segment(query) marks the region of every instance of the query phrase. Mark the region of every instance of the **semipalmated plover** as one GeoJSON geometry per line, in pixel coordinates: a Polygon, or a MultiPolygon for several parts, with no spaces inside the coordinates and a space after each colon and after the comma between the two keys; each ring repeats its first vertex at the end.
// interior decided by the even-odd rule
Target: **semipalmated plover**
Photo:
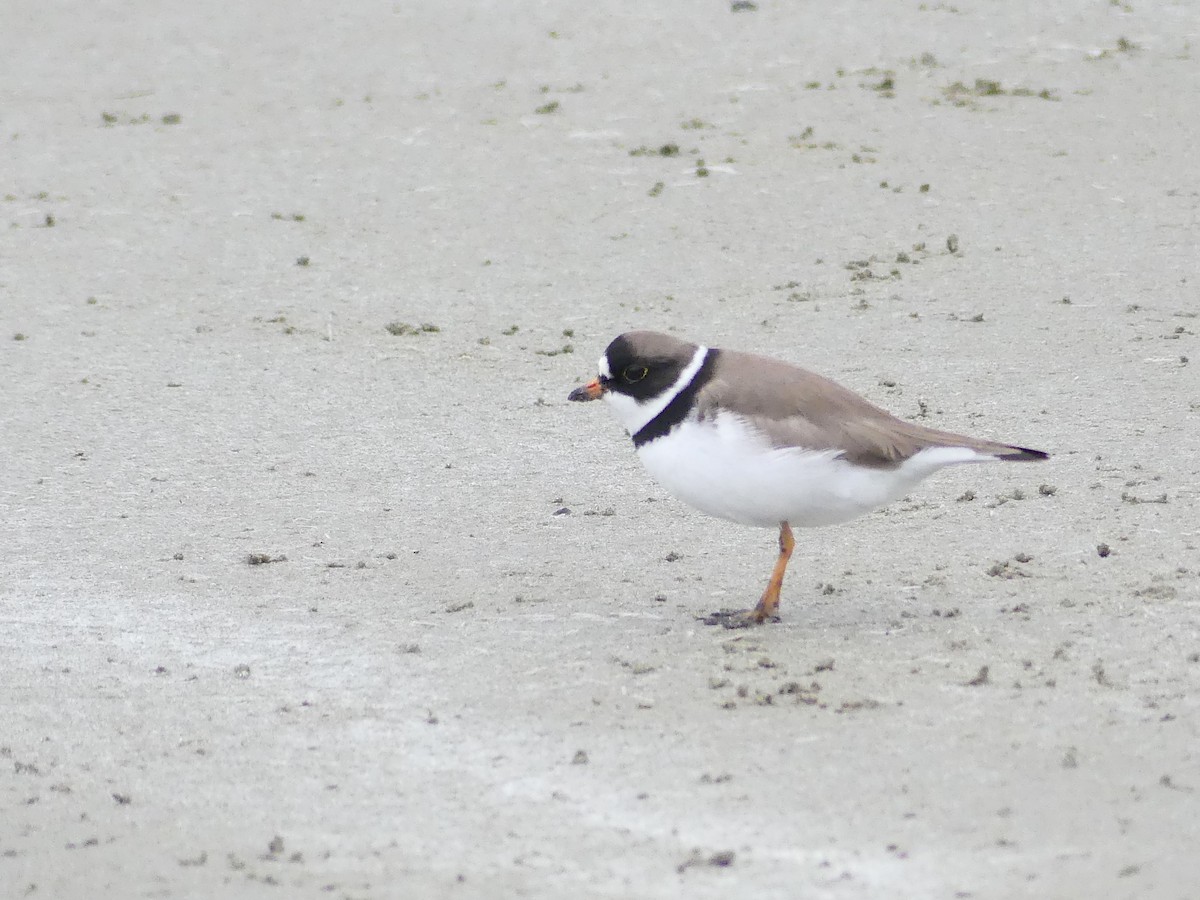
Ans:
{"type": "Polygon", "coordinates": [[[753,610],[717,614],[704,620],[732,627],[775,619],[783,577],[794,545],[792,529],[841,523],[901,497],[924,478],[949,465],[999,460],[1026,461],[1047,459],[1045,452],[937,430],[902,420],[826,378],[784,362],[756,355],[699,346],[659,332],[633,331],[613,339],[598,362],[599,377],[569,393],[572,401],[606,400],[626,429],[644,466],[667,491],[702,512],[741,523],[779,529],[779,555],[764,593],[753,610]]]}

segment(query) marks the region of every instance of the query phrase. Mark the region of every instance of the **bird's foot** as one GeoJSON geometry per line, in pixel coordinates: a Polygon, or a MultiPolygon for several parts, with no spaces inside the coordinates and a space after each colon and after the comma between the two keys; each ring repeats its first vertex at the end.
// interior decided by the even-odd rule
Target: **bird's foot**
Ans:
{"type": "Polygon", "coordinates": [[[777,623],[781,620],[777,615],[768,615],[762,610],[757,607],[753,609],[741,610],[732,610],[724,609],[699,618],[705,624],[711,626],[719,625],[727,629],[738,629],[754,627],[768,622],[777,623]]]}

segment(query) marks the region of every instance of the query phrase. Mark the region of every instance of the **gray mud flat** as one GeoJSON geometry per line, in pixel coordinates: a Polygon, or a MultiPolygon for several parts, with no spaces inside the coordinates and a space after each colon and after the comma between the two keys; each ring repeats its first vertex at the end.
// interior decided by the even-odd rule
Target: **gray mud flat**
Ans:
{"type": "Polygon", "coordinates": [[[0,27],[0,698],[0,894],[6,897],[438,897],[1193,898],[1200,883],[1200,556],[1196,526],[1200,457],[1200,199],[1197,182],[1200,10],[1192,3],[824,3],[322,4],[28,6],[0,27]],[[818,370],[907,418],[1049,450],[1049,463],[944,473],[889,509],[841,527],[800,532],[777,625],[737,633],[703,626],[700,616],[754,602],[773,562],[775,535],[704,518],[669,498],[641,472],[628,441],[604,408],[566,403],[612,335],[637,326],[769,354],[818,370]]]}

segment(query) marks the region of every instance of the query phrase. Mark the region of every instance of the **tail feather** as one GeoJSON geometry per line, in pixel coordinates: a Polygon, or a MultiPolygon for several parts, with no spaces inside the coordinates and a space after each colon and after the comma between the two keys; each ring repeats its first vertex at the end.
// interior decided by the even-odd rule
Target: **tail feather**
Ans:
{"type": "Polygon", "coordinates": [[[1049,458],[1049,454],[1042,451],[985,439],[970,437],[956,433],[925,428],[911,423],[906,423],[918,439],[923,438],[927,446],[966,447],[982,455],[1005,461],[1041,461],[1049,458]]]}

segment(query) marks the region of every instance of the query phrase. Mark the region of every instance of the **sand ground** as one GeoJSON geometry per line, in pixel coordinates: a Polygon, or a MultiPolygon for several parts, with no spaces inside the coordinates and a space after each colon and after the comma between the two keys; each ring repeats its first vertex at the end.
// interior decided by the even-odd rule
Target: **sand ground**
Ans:
{"type": "Polygon", "coordinates": [[[0,13],[0,853],[3,897],[420,897],[1193,898],[1200,895],[1200,562],[1196,508],[1200,478],[1200,165],[1200,8],[1194,2],[758,2],[440,3],[38,3],[10,0],[0,13]],[[744,633],[704,627],[697,615],[754,601],[772,562],[773,535],[700,517],[654,486],[606,409],[565,402],[612,336],[635,326],[779,356],[828,374],[902,415],[1052,451],[1050,463],[947,472],[896,505],[846,526],[801,533],[778,625],[744,633]]]}

